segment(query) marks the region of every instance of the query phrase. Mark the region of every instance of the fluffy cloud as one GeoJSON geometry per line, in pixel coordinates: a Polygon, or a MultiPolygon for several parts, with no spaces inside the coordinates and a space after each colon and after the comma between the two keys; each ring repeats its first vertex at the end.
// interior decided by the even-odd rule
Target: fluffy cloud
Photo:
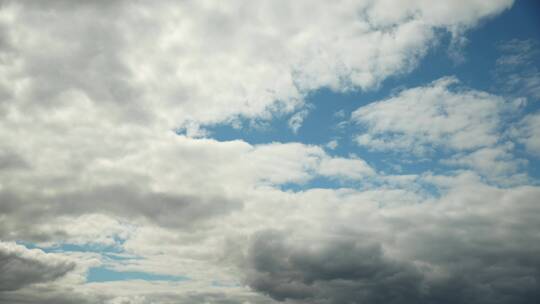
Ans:
{"type": "MultiPolygon", "coordinates": [[[[19,238],[41,242],[50,241],[57,237],[75,240],[77,236],[72,232],[84,230],[67,224],[70,216],[78,220],[79,226],[90,228],[84,236],[98,240],[96,233],[103,233],[100,242],[109,242],[114,235],[127,233],[122,221],[134,221],[138,223],[150,223],[172,228],[193,229],[217,217],[242,209],[244,202],[254,190],[262,186],[274,186],[287,183],[305,183],[319,175],[334,178],[345,177],[358,179],[372,175],[375,171],[361,159],[331,157],[321,147],[294,143],[283,144],[277,143],[253,146],[242,141],[220,142],[209,139],[195,139],[170,133],[151,139],[137,139],[138,131],[133,129],[127,138],[123,139],[127,146],[117,147],[126,153],[114,156],[112,149],[117,146],[94,146],[93,141],[73,134],[72,141],[61,140],[72,135],[48,134],[49,143],[37,139],[18,149],[23,158],[30,160],[28,168],[17,170],[1,170],[0,175],[5,177],[0,194],[3,203],[0,207],[1,225],[0,234],[5,238],[15,239],[19,238]],[[40,149],[55,150],[55,154],[39,153],[40,149]],[[69,150],[74,145],[78,145],[83,150],[69,150]],[[96,221],[104,221],[100,226],[89,224],[96,221]],[[88,218],[82,215],[95,215],[88,218]]],[[[113,142],[123,140],[118,134],[106,134],[104,140],[113,142]]],[[[38,132],[30,136],[40,136],[38,132]]]]}
{"type": "Polygon", "coordinates": [[[420,276],[414,270],[385,259],[382,255],[381,248],[376,244],[371,244],[367,241],[358,242],[341,240],[321,242],[321,240],[288,240],[283,234],[264,232],[256,235],[249,253],[249,257],[251,265],[255,271],[249,275],[247,280],[252,287],[280,301],[288,300],[292,302],[315,303],[349,303],[353,301],[359,301],[373,303],[384,303],[400,301],[407,303],[417,298],[419,280],[420,276]],[[406,294],[412,295],[410,299],[406,294]]]}
{"type": "Polygon", "coordinates": [[[52,254],[47,254],[38,249],[30,250],[23,246],[12,243],[0,242],[0,293],[7,291],[17,290],[34,283],[50,282],[63,276],[67,273],[75,268],[74,262],[70,259],[52,254]]]}
{"type": "Polygon", "coordinates": [[[443,160],[442,162],[449,165],[461,167],[470,168],[493,181],[497,181],[502,184],[509,184],[513,183],[518,184],[523,184],[526,180],[525,176],[519,174],[522,168],[528,164],[527,160],[518,158],[512,153],[514,148],[512,144],[508,143],[504,145],[482,148],[468,154],[464,153],[459,153],[452,156],[451,158],[443,160]]]}
{"type": "MultiPolygon", "coordinates": [[[[336,91],[372,89],[390,76],[410,71],[445,30],[458,39],[464,30],[512,5],[511,0],[477,1],[438,3],[428,1],[340,1],[336,4],[308,1],[233,1],[226,4],[207,1],[162,2],[150,4],[140,2],[4,1],[0,15],[0,238],[7,240],[23,240],[45,246],[63,244],[114,246],[124,251],[112,258],[106,253],[45,253],[9,243],[1,243],[0,303],[274,303],[278,301],[321,303],[345,303],[355,299],[378,302],[393,301],[442,302],[463,289],[455,302],[524,302],[536,295],[538,276],[538,188],[530,186],[501,189],[484,184],[472,172],[457,176],[416,175],[386,176],[359,157],[334,157],[319,146],[297,143],[272,143],[253,145],[241,140],[221,141],[175,134],[174,130],[184,127],[189,135],[205,137],[203,124],[232,123],[240,116],[250,119],[271,119],[273,114],[296,113],[290,127],[301,126],[304,96],[324,86],[336,91]],[[183,282],[146,282],[141,280],[89,283],[83,279],[88,268],[97,265],[115,270],[187,276],[183,282]],[[283,184],[305,184],[317,177],[359,182],[363,189],[305,189],[297,192],[279,190],[283,184]]],[[[496,150],[501,144],[498,131],[501,112],[517,106],[485,92],[452,87],[454,79],[446,78],[423,87],[406,90],[389,99],[357,110],[352,118],[368,128],[364,141],[374,148],[425,152],[429,145],[465,152],[454,164],[482,172],[506,172],[518,166],[509,156],[509,149],[496,150]],[[477,160],[503,161],[497,168],[477,160]]],[[[535,130],[530,117],[520,130],[535,130]]],[[[528,143],[534,132],[521,137],[528,143]]]]}
{"type": "Polygon", "coordinates": [[[319,173],[325,176],[342,178],[355,179],[361,179],[375,174],[375,172],[364,160],[351,158],[327,158],[322,161],[319,169],[319,173]]]}
{"type": "MultiPolygon", "coordinates": [[[[253,288],[278,300],[290,303],[349,303],[356,300],[374,303],[530,303],[538,297],[539,257],[538,237],[534,231],[539,228],[540,221],[532,219],[540,212],[535,197],[539,195],[539,188],[525,187],[503,190],[480,183],[473,175],[465,174],[457,177],[433,177],[429,180],[448,190],[440,199],[409,205],[400,203],[391,208],[379,209],[358,195],[354,201],[367,207],[344,211],[346,207],[338,207],[316,231],[311,227],[281,230],[264,230],[253,235],[245,260],[246,280],[253,288]]],[[[349,199],[339,199],[340,204],[348,204],[349,199]]]]}
{"type": "Polygon", "coordinates": [[[8,1],[4,3],[0,19],[0,25],[3,35],[1,82],[2,94],[30,112],[38,110],[49,115],[70,102],[61,99],[72,91],[82,94],[108,112],[107,116],[117,121],[146,124],[153,120],[169,127],[180,126],[191,121],[206,123],[224,121],[240,114],[248,118],[267,117],[274,111],[290,111],[299,105],[307,92],[322,87],[343,90],[353,88],[370,89],[389,76],[410,70],[433,42],[439,29],[457,33],[474,25],[481,19],[501,12],[512,4],[512,0],[497,0],[486,4],[481,1],[435,5],[426,1],[409,1],[397,4],[386,1],[342,1],[332,4],[308,1],[233,1],[225,5],[196,1],[181,2],[165,1],[151,5],[122,1],[111,3],[88,3],[57,1],[46,3],[8,1]]]}
{"type": "Polygon", "coordinates": [[[383,150],[406,151],[421,155],[439,148],[443,148],[460,151],[492,146],[497,143],[500,137],[499,130],[502,124],[502,115],[519,107],[523,101],[509,102],[498,96],[480,91],[452,87],[459,82],[456,78],[448,77],[437,80],[427,86],[404,90],[397,95],[386,100],[375,102],[357,109],[352,115],[352,120],[358,124],[365,126],[366,130],[356,138],[357,143],[370,149],[377,150],[383,150]]]}

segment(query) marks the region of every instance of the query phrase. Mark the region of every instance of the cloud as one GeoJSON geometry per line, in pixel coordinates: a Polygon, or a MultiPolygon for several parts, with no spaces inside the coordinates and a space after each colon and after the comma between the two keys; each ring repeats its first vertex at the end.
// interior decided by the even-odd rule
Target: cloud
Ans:
{"type": "Polygon", "coordinates": [[[501,97],[480,91],[454,87],[459,81],[453,77],[445,77],[433,82],[429,85],[405,90],[395,96],[385,100],[375,102],[362,107],[353,112],[351,119],[358,124],[365,127],[365,132],[360,134],[356,138],[357,143],[372,150],[385,150],[409,152],[420,155],[432,152],[436,149],[448,149],[456,151],[461,151],[493,146],[499,139],[498,128],[502,125],[502,114],[520,106],[519,102],[507,102],[501,97]]]}
{"type": "MultiPolygon", "coordinates": [[[[512,0],[478,1],[439,3],[428,1],[342,1],[336,4],[308,1],[234,1],[226,4],[195,1],[147,3],[140,2],[4,1],[0,15],[0,238],[33,242],[45,247],[60,244],[115,246],[119,254],[68,252],[48,254],[11,243],[1,243],[2,265],[0,303],[275,303],[281,301],[312,303],[345,303],[360,299],[372,302],[445,302],[452,296],[455,303],[525,303],[538,294],[538,187],[511,185],[502,189],[480,182],[481,177],[466,170],[444,176],[429,174],[386,176],[359,157],[337,157],[320,146],[297,143],[251,144],[241,140],[219,141],[208,138],[204,126],[219,122],[237,125],[241,117],[263,125],[276,114],[299,115],[291,126],[301,126],[305,97],[322,87],[337,91],[376,89],[386,78],[411,71],[445,31],[459,38],[465,30],[511,6],[512,0]],[[91,263],[117,270],[187,276],[184,282],[150,282],[138,281],[87,283],[83,275],[91,263]],[[280,190],[286,184],[306,185],[316,177],[356,181],[360,188],[280,190]]],[[[509,172],[518,166],[499,133],[501,114],[519,107],[499,96],[458,86],[454,78],[444,78],[426,86],[405,90],[390,98],[356,110],[352,119],[366,128],[366,138],[358,140],[374,149],[426,153],[433,147],[461,153],[452,165],[486,174],[509,172]]],[[[533,117],[520,124],[522,142],[534,152],[533,117]]]]}
{"type": "MultiPolygon", "coordinates": [[[[537,187],[521,187],[504,190],[482,184],[469,174],[459,176],[435,178],[431,182],[453,184],[441,199],[408,205],[401,203],[389,208],[346,209],[339,207],[317,228],[306,226],[291,229],[263,230],[253,235],[244,262],[245,280],[252,288],[277,300],[289,303],[348,303],[355,301],[378,303],[531,303],[538,297],[539,259],[540,248],[535,245],[538,239],[535,230],[540,226],[540,221],[534,219],[539,210],[535,201],[539,191],[537,187]]],[[[342,206],[351,203],[357,206],[370,203],[357,197],[352,200],[341,198],[337,201],[342,206]]]]}
{"type": "Polygon", "coordinates": [[[334,178],[359,179],[373,175],[374,170],[362,160],[357,158],[333,158],[320,147],[295,143],[252,145],[242,141],[219,142],[211,139],[198,139],[177,135],[172,132],[151,139],[139,138],[145,132],[136,129],[126,130],[126,134],[104,134],[102,139],[112,145],[93,145],[99,138],[81,137],[76,134],[48,134],[49,141],[42,141],[41,137],[43,130],[34,132],[35,141],[29,142],[21,153],[24,158],[31,159],[30,167],[22,170],[0,172],[6,181],[0,190],[0,215],[3,219],[0,225],[0,235],[11,240],[23,239],[38,242],[51,242],[58,238],[72,242],[86,240],[110,243],[115,234],[125,234],[130,228],[122,222],[156,225],[173,229],[202,230],[210,221],[241,210],[251,193],[264,186],[276,186],[288,183],[303,184],[318,176],[325,176],[334,178]],[[70,219],[77,220],[77,225],[66,224],[70,219]],[[44,149],[56,152],[51,154],[38,152],[44,149]],[[78,146],[81,150],[68,148],[78,146]],[[82,227],[91,228],[84,232],[82,227]]]}
{"type": "Polygon", "coordinates": [[[280,301],[289,300],[293,302],[310,303],[348,303],[355,301],[374,303],[392,302],[401,301],[407,303],[418,298],[420,275],[404,266],[385,259],[379,246],[365,242],[332,241],[321,244],[320,239],[315,242],[290,241],[282,234],[270,232],[262,232],[256,235],[249,252],[249,259],[254,272],[249,274],[247,280],[252,287],[280,301]]]}
{"type": "Polygon", "coordinates": [[[189,122],[210,123],[224,122],[239,115],[249,118],[268,117],[273,112],[290,112],[300,105],[306,93],[325,86],[335,90],[372,88],[389,76],[411,70],[437,37],[435,32],[441,29],[449,31],[463,30],[474,26],[479,20],[497,14],[512,5],[512,0],[497,0],[487,4],[477,1],[440,6],[424,1],[410,1],[397,4],[386,1],[345,1],[335,4],[307,1],[266,1],[255,3],[248,1],[234,1],[225,5],[209,5],[194,1],[181,2],[164,1],[157,5],[123,1],[112,3],[87,3],[55,1],[46,5],[30,2],[5,1],[0,24],[3,35],[2,51],[5,65],[2,69],[3,95],[19,100],[28,113],[38,110],[51,114],[56,108],[65,106],[60,99],[71,92],[82,94],[106,111],[110,120],[140,124],[157,123],[172,127],[180,127],[189,122]]]}
{"type": "Polygon", "coordinates": [[[330,141],[324,146],[331,150],[333,150],[337,148],[339,144],[337,140],[332,140],[330,141]]]}
{"type": "MultiPolygon", "coordinates": [[[[4,97],[0,106],[0,143],[1,215],[0,235],[11,240],[24,239],[39,242],[78,239],[61,225],[71,217],[88,223],[84,215],[102,216],[104,222],[125,220],[177,229],[199,228],[210,219],[225,217],[241,209],[257,187],[306,182],[318,175],[344,177],[341,172],[330,172],[327,163],[343,163],[349,160],[333,160],[319,147],[297,144],[274,144],[254,146],[242,141],[221,142],[175,135],[171,130],[183,126],[202,136],[200,124],[228,121],[239,115],[251,118],[270,119],[274,111],[294,111],[306,94],[323,86],[338,90],[375,88],[386,77],[411,70],[436,38],[435,32],[444,29],[472,27],[480,20],[498,13],[510,6],[513,1],[494,1],[487,5],[478,1],[430,8],[422,1],[397,4],[349,1],[336,5],[308,2],[234,2],[227,5],[209,5],[198,2],[163,2],[158,5],[128,2],[90,3],[55,1],[49,3],[5,1],[0,12],[1,49],[0,88],[4,97]]],[[[359,178],[360,171],[367,172],[360,160],[353,160],[346,176],[359,178]]],[[[109,242],[114,229],[104,229],[100,241],[109,242]]]]}
{"type": "Polygon", "coordinates": [[[225,290],[218,290],[205,292],[197,291],[185,291],[182,293],[174,292],[172,287],[176,287],[176,290],[183,287],[175,286],[168,286],[161,283],[148,284],[142,281],[132,281],[128,282],[105,284],[95,284],[92,286],[80,288],[80,290],[41,288],[30,289],[9,293],[0,293],[0,301],[8,303],[14,303],[31,304],[35,303],[56,304],[69,304],[73,303],[94,304],[142,304],[161,303],[165,304],[184,303],[192,304],[199,303],[224,304],[243,303],[256,303],[267,304],[276,303],[275,301],[251,292],[233,292],[225,290]],[[147,291],[142,294],[141,291],[147,291]]]}
{"type": "Polygon", "coordinates": [[[348,158],[329,158],[323,160],[320,165],[319,172],[322,176],[339,177],[349,179],[361,179],[375,174],[375,172],[365,161],[361,159],[348,158]]]}
{"type": "Polygon", "coordinates": [[[517,138],[518,141],[524,144],[527,151],[533,155],[540,155],[540,113],[534,113],[526,116],[519,122],[513,132],[517,138]]]}
{"type": "Polygon", "coordinates": [[[496,64],[499,66],[515,67],[516,66],[525,65],[531,63],[534,55],[538,52],[538,42],[534,40],[530,39],[526,40],[513,39],[498,44],[498,49],[505,54],[496,60],[496,64]]]}
{"type": "Polygon", "coordinates": [[[17,154],[13,152],[7,151],[0,151],[0,170],[12,170],[23,169],[27,167],[28,166],[28,162],[23,159],[17,154]]]}
{"type": "Polygon", "coordinates": [[[53,254],[47,254],[38,249],[31,250],[27,249],[23,246],[7,242],[0,242],[0,293],[7,291],[14,291],[35,283],[46,283],[62,277],[75,268],[75,264],[72,260],[53,254]]]}
{"type": "Polygon", "coordinates": [[[288,122],[289,128],[296,134],[301,126],[304,120],[308,115],[309,113],[309,109],[304,109],[292,115],[288,122]]]}
{"type": "Polygon", "coordinates": [[[523,40],[513,39],[499,43],[497,47],[501,53],[496,62],[496,67],[494,73],[495,80],[497,84],[497,89],[502,91],[506,94],[514,96],[526,96],[534,100],[540,100],[540,71],[536,68],[538,64],[536,59],[540,53],[539,42],[532,39],[523,40]]]}
{"type": "MultiPolygon", "coordinates": [[[[496,146],[494,147],[482,148],[468,154],[456,154],[449,159],[443,160],[443,163],[451,165],[455,165],[468,168],[473,168],[475,172],[476,172],[494,180],[502,178],[501,182],[507,179],[514,174],[520,171],[520,169],[527,165],[527,160],[517,158],[512,152],[514,147],[510,142],[505,145],[496,146]]],[[[514,181],[517,182],[518,178],[514,175],[514,181]]]]}

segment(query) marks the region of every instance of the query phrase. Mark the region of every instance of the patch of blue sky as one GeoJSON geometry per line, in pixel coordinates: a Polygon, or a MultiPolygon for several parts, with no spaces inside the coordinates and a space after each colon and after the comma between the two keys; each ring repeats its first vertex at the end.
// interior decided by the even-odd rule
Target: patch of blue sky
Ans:
{"type": "Polygon", "coordinates": [[[99,282],[120,281],[133,280],[156,281],[162,281],[177,282],[189,280],[189,278],[184,276],[178,276],[159,274],[145,272],[133,271],[119,271],[115,270],[105,267],[93,267],[89,269],[87,275],[87,282],[99,282]]]}
{"type": "Polygon", "coordinates": [[[55,244],[44,246],[46,245],[38,245],[34,243],[20,241],[16,242],[30,249],[40,249],[46,253],[65,252],[90,252],[104,254],[120,254],[124,252],[122,246],[123,240],[117,239],[114,245],[108,245],[100,243],[83,243],[85,244],[65,243],[55,244]]]}
{"type": "MultiPolygon", "coordinates": [[[[368,189],[374,186],[389,188],[401,188],[390,180],[392,179],[366,177],[359,179],[333,178],[318,176],[302,184],[295,183],[290,183],[280,184],[279,187],[282,191],[299,192],[306,191],[312,189],[338,189],[342,188],[355,189],[368,189]]],[[[431,184],[422,181],[418,181],[416,189],[409,189],[425,196],[434,197],[440,196],[440,192],[438,188],[431,184]]]]}
{"type": "Polygon", "coordinates": [[[358,188],[359,181],[355,180],[350,180],[331,178],[326,177],[322,176],[318,176],[304,183],[290,183],[280,184],[279,188],[284,191],[300,192],[308,189],[319,188],[324,189],[347,188],[351,187],[358,188]]]}
{"type": "Polygon", "coordinates": [[[130,254],[123,252],[117,253],[119,252],[102,252],[102,254],[106,259],[119,262],[135,260],[139,260],[143,259],[142,257],[135,255],[130,254]]]}
{"type": "Polygon", "coordinates": [[[75,252],[96,253],[101,255],[104,259],[105,266],[93,267],[89,268],[87,275],[87,282],[99,282],[116,281],[135,280],[158,281],[168,281],[177,282],[190,279],[184,276],[176,276],[134,271],[119,271],[108,268],[109,266],[117,264],[124,264],[130,261],[142,259],[141,257],[131,255],[126,253],[120,248],[116,246],[107,246],[100,244],[72,244],[68,243],[51,246],[39,246],[33,243],[19,241],[17,243],[31,249],[40,249],[47,253],[75,252]]]}
{"type": "Polygon", "coordinates": [[[52,250],[65,251],[90,252],[97,252],[101,253],[108,252],[119,253],[123,251],[123,249],[116,245],[107,245],[88,243],[90,244],[71,244],[62,244],[57,247],[53,247],[52,250]]]}

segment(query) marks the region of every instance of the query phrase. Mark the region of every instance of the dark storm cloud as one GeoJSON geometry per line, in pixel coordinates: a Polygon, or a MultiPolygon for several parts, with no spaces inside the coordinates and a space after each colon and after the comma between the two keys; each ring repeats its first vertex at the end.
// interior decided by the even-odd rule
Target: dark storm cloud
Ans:
{"type": "Polygon", "coordinates": [[[70,271],[74,269],[75,265],[73,262],[55,257],[48,256],[40,252],[34,251],[30,251],[21,246],[10,243],[0,243],[0,292],[17,290],[34,283],[48,282],[60,278],[70,271]]]}

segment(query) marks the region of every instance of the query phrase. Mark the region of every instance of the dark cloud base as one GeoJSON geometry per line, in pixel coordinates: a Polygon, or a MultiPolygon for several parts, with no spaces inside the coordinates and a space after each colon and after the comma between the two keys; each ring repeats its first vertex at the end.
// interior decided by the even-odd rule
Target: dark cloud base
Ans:
{"type": "Polygon", "coordinates": [[[34,283],[48,282],[59,278],[75,268],[75,263],[68,261],[62,261],[50,260],[26,254],[19,248],[0,247],[0,295],[4,292],[17,290],[34,283]]]}
{"type": "MultiPolygon", "coordinates": [[[[421,260],[393,260],[385,255],[380,244],[367,240],[340,239],[303,244],[292,241],[283,233],[272,231],[264,231],[255,236],[249,251],[248,260],[249,269],[246,281],[252,288],[277,300],[294,303],[319,303],[324,304],[359,303],[393,303],[397,304],[420,303],[493,303],[510,304],[519,303],[528,304],[537,303],[540,299],[540,256],[538,251],[531,251],[526,248],[512,254],[492,251],[488,248],[478,251],[462,248],[443,248],[449,245],[442,242],[435,245],[450,251],[446,257],[434,256],[430,258],[436,262],[420,264],[421,260]],[[436,276],[435,270],[441,274],[436,276]]],[[[455,245],[467,246],[463,243],[455,245]]]]}

